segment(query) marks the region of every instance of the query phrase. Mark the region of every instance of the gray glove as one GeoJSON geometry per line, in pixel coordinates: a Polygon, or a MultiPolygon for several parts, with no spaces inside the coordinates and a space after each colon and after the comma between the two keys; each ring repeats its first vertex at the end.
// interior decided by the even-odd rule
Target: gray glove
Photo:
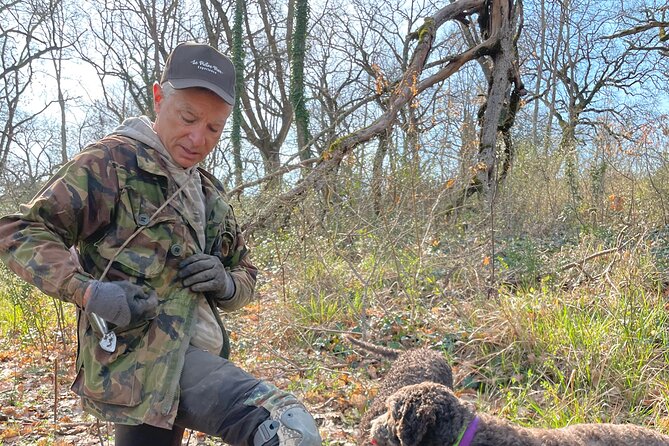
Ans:
{"type": "Polygon", "coordinates": [[[93,313],[121,328],[133,325],[140,321],[150,319],[157,315],[158,298],[154,291],[148,294],[139,286],[128,281],[104,282],[94,280],[88,286],[85,293],[86,306],[84,310],[88,313],[93,313]]]}
{"type": "Polygon", "coordinates": [[[189,288],[195,292],[203,292],[214,299],[227,300],[233,297],[236,288],[231,275],[225,268],[218,257],[201,253],[197,253],[180,262],[178,276],[182,281],[184,286],[189,288]]]}

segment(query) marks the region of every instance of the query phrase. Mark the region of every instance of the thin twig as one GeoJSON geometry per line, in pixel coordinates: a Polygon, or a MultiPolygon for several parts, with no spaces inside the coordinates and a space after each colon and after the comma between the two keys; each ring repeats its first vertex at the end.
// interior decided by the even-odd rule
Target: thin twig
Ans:
{"type": "Polygon", "coordinates": [[[579,261],[572,262],[565,265],[560,268],[559,271],[562,272],[575,267],[580,267],[582,268],[584,264],[593,259],[613,253],[618,252],[621,247],[616,247],[594,253],[590,255],[579,261]]]}
{"type": "Polygon", "coordinates": [[[54,360],[54,400],[53,417],[54,423],[58,422],[58,402],[59,397],[58,378],[59,370],[58,357],[56,356],[54,360]]]}
{"type": "Polygon", "coordinates": [[[100,442],[101,445],[103,446],[107,445],[106,444],[103,437],[101,433],[100,424],[100,420],[98,419],[96,419],[96,433],[100,442]]]}
{"type": "Polygon", "coordinates": [[[313,331],[319,331],[329,333],[339,334],[360,335],[359,332],[343,330],[330,329],[322,327],[318,327],[306,326],[295,324],[288,324],[290,327],[295,328],[303,329],[313,331]]]}

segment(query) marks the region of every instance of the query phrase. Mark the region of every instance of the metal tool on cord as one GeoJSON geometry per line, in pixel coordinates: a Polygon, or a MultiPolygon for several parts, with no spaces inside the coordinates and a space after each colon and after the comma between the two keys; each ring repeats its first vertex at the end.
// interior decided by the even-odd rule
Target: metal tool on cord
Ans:
{"type": "MultiPolygon", "coordinates": [[[[109,329],[106,320],[94,313],[89,313],[89,320],[95,331],[97,331],[101,336],[99,343],[100,348],[104,351],[111,353],[115,352],[116,348],[117,340],[115,332],[109,329]]],[[[118,249],[109,261],[105,269],[99,279],[101,281],[105,278],[113,262],[121,251],[128,245],[130,241],[138,235],[155,217],[160,212],[184,189],[189,181],[185,181],[149,218],[146,224],[140,225],[125,241],[118,249]]],[[[79,254],[74,246],[70,248],[71,255],[79,262],[79,254]]]]}
{"type": "Polygon", "coordinates": [[[116,337],[115,332],[109,329],[106,321],[95,313],[89,313],[89,319],[93,327],[96,331],[102,335],[102,337],[100,340],[99,345],[101,349],[109,353],[113,353],[116,349],[116,337]]]}
{"type": "MultiPolygon", "coordinates": [[[[101,335],[101,339],[99,343],[100,347],[105,351],[112,354],[116,349],[116,336],[114,332],[109,329],[106,321],[95,313],[89,313],[88,315],[90,323],[95,331],[101,335]]],[[[69,250],[72,259],[79,265],[81,265],[79,254],[75,247],[73,245],[69,250]]],[[[106,271],[104,272],[102,277],[106,276],[106,271]]]]}

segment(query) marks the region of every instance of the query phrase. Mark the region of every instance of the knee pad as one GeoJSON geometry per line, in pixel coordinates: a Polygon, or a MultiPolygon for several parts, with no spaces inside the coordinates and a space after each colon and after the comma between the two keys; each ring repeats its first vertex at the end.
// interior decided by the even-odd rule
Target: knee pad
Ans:
{"type": "Polygon", "coordinates": [[[277,436],[279,446],[322,446],[322,441],[315,420],[302,404],[298,403],[293,403],[288,405],[274,408],[270,414],[270,418],[259,425],[254,436],[253,443],[254,446],[262,446],[272,444],[277,444],[277,436]]]}

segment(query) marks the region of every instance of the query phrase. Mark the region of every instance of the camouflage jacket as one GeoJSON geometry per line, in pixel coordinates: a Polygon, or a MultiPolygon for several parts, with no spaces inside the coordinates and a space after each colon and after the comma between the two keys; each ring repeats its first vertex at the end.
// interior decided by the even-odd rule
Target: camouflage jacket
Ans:
{"type": "MultiPolygon", "coordinates": [[[[127,137],[109,136],[87,148],[62,167],[30,203],[21,207],[19,213],[0,218],[0,256],[11,270],[49,295],[75,303],[79,308],[77,374],[72,389],[81,396],[85,410],[108,421],[129,424],[145,423],[160,427],[170,428],[176,415],[179,395],[179,380],[184,357],[195,323],[196,300],[204,297],[183,287],[176,276],[179,262],[200,250],[194,230],[176,208],[170,205],[158,209],[178,188],[167,175],[156,150],[127,137]],[[81,310],[83,293],[89,280],[99,278],[114,254],[114,260],[105,280],[127,280],[156,291],[160,301],[159,314],[155,319],[117,331],[117,350],[112,354],[102,351],[85,313],[81,310]],[[146,227],[119,253],[119,248],[140,225],[146,227]],[[77,247],[81,263],[77,262],[68,251],[69,246],[77,247]]],[[[219,256],[230,271],[236,286],[236,293],[230,300],[217,303],[225,312],[240,308],[252,298],[257,271],[247,258],[245,245],[231,208],[224,200],[222,184],[199,168],[205,200],[206,215],[204,252],[219,256]]]]}

